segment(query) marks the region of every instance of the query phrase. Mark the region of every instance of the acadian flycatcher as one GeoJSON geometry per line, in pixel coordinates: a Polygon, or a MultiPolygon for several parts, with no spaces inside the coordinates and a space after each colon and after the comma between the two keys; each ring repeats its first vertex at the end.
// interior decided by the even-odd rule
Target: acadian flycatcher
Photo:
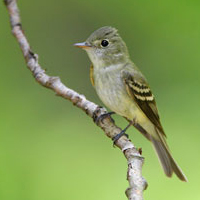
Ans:
{"type": "Polygon", "coordinates": [[[117,139],[121,136],[130,125],[132,125],[142,133],[153,144],[165,173],[170,178],[174,172],[180,180],[187,181],[187,179],[171,155],[166,140],[166,136],[161,124],[156,105],[155,99],[144,76],[132,61],[130,60],[128,50],[125,43],[119,35],[116,29],[108,26],[99,29],[92,33],[85,43],[76,43],[75,46],[82,48],[86,51],[92,63],[90,71],[91,82],[100,98],[106,106],[116,113],[122,116],[128,120],[129,124],[119,136],[117,139]]]}

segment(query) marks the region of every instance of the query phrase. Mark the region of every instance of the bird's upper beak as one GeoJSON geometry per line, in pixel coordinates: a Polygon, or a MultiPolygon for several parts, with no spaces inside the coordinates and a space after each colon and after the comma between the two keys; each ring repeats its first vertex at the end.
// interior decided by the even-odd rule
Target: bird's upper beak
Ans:
{"type": "Polygon", "coordinates": [[[81,42],[83,43],[75,43],[74,46],[84,49],[87,49],[93,47],[91,45],[86,42],[81,42]]]}

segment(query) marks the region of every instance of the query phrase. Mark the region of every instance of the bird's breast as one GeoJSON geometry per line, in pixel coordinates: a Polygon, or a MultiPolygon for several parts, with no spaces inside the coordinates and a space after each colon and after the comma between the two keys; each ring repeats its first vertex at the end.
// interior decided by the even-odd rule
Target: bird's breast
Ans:
{"type": "Polygon", "coordinates": [[[95,71],[94,69],[94,76],[95,88],[98,95],[104,104],[110,109],[118,114],[127,118],[131,120],[135,117],[134,115],[138,109],[138,108],[128,94],[121,76],[121,72],[118,70],[106,70],[108,71],[103,70],[95,71]]]}

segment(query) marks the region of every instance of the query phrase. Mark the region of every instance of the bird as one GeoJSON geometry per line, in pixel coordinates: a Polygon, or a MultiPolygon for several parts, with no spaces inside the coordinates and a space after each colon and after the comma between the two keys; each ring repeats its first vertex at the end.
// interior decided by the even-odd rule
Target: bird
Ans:
{"type": "Polygon", "coordinates": [[[116,28],[109,26],[105,26],[98,29],[91,34],[85,42],[75,43],[74,46],[84,49],[87,53],[92,64],[90,68],[90,79],[99,97],[105,105],[108,108],[115,113],[125,118],[130,123],[119,136],[114,139],[119,139],[124,132],[132,125],[152,143],[165,173],[167,177],[171,177],[175,173],[180,180],[187,182],[187,179],[181,169],[177,164],[171,154],[166,141],[166,135],[161,124],[156,103],[155,98],[145,77],[136,65],[131,61],[127,46],[119,34],[116,28]]]}

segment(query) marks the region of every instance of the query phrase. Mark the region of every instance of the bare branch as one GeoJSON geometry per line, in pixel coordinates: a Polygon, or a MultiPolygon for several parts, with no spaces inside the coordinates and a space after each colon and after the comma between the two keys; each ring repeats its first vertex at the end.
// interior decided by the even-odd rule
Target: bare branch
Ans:
{"type": "MultiPolygon", "coordinates": [[[[38,54],[33,53],[27,40],[23,32],[20,18],[19,11],[16,0],[3,0],[8,10],[13,35],[15,36],[19,44],[26,62],[28,68],[32,73],[35,79],[39,84],[48,88],[54,91],[58,95],[72,102],[76,106],[80,108],[89,116],[94,120],[101,115],[107,113],[106,109],[99,106],[94,103],[87,100],[84,96],[79,94],[73,90],[65,86],[61,81],[59,77],[54,77],[48,76],[38,63],[38,54]]],[[[132,142],[127,138],[127,137],[123,136],[116,142],[116,146],[120,148],[124,154],[128,162],[128,168],[127,179],[129,182],[129,187],[126,191],[127,198],[130,200],[143,200],[143,192],[146,188],[147,184],[145,180],[142,176],[142,167],[144,159],[141,155],[135,148],[132,142]]],[[[110,116],[102,120],[99,121],[98,125],[105,133],[109,138],[112,138],[121,132],[121,129],[115,125],[113,120],[110,116]]]]}

